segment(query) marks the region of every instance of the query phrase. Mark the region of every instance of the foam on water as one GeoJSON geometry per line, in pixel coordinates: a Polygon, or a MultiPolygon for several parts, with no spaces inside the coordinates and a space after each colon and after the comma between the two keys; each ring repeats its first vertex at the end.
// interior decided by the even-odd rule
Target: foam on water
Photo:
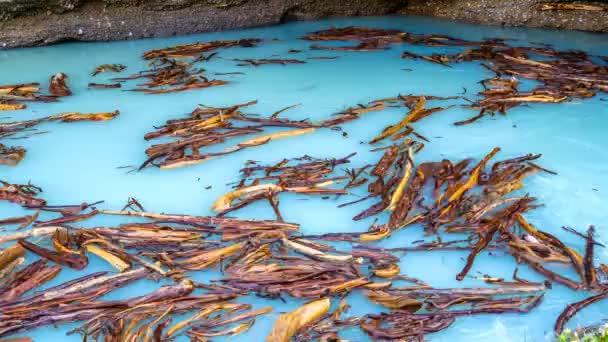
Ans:
{"type": "MultiPolygon", "coordinates": [[[[604,34],[475,26],[417,17],[380,17],[295,23],[279,26],[172,38],[106,43],[67,43],[53,46],[0,52],[0,84],[31,82],[47,83],[51,73],[66,72],[74,95],[55,103],[32,103],[26,111],[10,112],[11,120],[24,120],[67,111],[96,112],[120,109],[121,114],[115,121],[99,123],[45,124],[39,129],[51,132],[15,142],[29,150],[25,159],[17,168],[1,167],[0,178],[17,184],[31,181],[44,189],[43,197],[51,204],[71,204],[105,199],[102,208],[120,209],[130,195],[138,198],[148,211],[208,215],[213,201],[231,188],[226,184],[239,179],[238,171],[248,159],[269,163],[306,154],[318,157],[341,157],[356,151],[351,167],[377,162],[381,152],[369,152],[370,146],[359,142],[370,140],[383,128],[403,118],[403,108],[365,114],[361,119],[343,126],[349,137],[327,130],[275,142],[189,167],[167,171],[151,168],[132,174],[116,167],[141,164],[145,160],[143,135],[168,119],[182,118],[199,104],[227,106],[256,99],[260,102],[244,112],[268,115],[295,102],[303,105],[283,114],[293,118],[321,119],[359,103],[400,94],[457,95],[466,88],[469,95],[481,90],[478,81],[490,73],[475,63],[462,63],[449,68],[423,61],[402,60],[398,55],[405,50],[423,54],[432,48],[399,44],[380,52],[349,52],[309,51],[310,42],[298,39],[309,32],[335,26],[355,25],[398,29],[420,33],[437,33],[472,40],[496,37],[517,39],[512,44],[550,43],[561,49],[577,48],[594,54],[608,55],[608,36],[604,34]],[[123,76],[143,69],[147,64],[140,57],[147,50],[191,42],[240,38],[277,38],[281,41],[263,43],[255,48],[227,48],[204,66],[210,73],[240,71],[247,74],[217,77],[231,81],[229,85],[174,94],[148,95],[118,90],[86,90],[88,82],[102,83],[117,75],[110,73],[91,78],[90,74],[97,65],[117,62],[128,66],[123,76]],[[339,55],[336,60],[310,60],[303,65],[240,67],[230,58],[273,58],[293,58],[339,55]],[[305,50],[300,55],[287,54],[288,49],[305,50]]],[[[527,180],[525,190],[545,205],[526,215],[533,224],[580,249],[584,241],[561,230],[563,224],[581,229],[595,223],[600,241],[608,242],[608,211],[605,204],[608,192],[608,138],[608,103],[600,100],[603,96],[561,104],[522,106],[509,111],[507,116],[488,117],[472,125],[456,127],[451,124],[476,114],[469,109],[457,106],[416,123],[417,131],[432,140],[415,159],[422,161],[484,157],[495,145],[501,147],[500,159],[531,153],[543,153],[539,163],[560,175],[537,174],[527,180]]],[[[587,296],[557,285],[547,293],[540,307],[525,315],[485,315],[458,319],[452,327],[429,337],[435,341],[530,341],[551,340],[554,320],[567,304],[587,296]]],[[[303,233],[366,231],[373,219],[355,222],[350,219],[370,202],[338,209],[337,205],[352,199],[308,199],[288,194],[281,197],[281,208],[286,221],[301,223],[303,233]]],[[[480,281],[469,279],[459,283],[454,280],[467,253],[449,252],[420,252],[404,255],[400,267],[406,275],[422,279],[436,287],[483,286],[480,281]]],[[[485,253],[476,260],[471,274],[478,272],[509,278],[517,264],[510,255],[489,255],[485,253]]],[[[79,335],[64,336],[77,323],[56,328],[44,328],[25,334],[37,341],[79,341],[79,335]]],[[[594,323],[604,317],[608,309],[607,300],[583,311],[570,322],[570,328],[594,323]]],[[[248,333],[229,338],[236,341],[263,340],[277,315],[262,316],[248,333]]],[[[82,271],[64,270],[47,287],[99,270],[112,270],[102,261],[91,256],[91,265],[82,271]]],[[[392,247],[407,245],[423,236],[420,229],[409,227],[381,244],[392,247]]],[[[144,281],[110,293],[110,299],[139,295],[156,289],[157,283],[144,281]]],[[[278,313],[296,308],[302,301],[269,301],[252,296],[241,300],[259,307],[273,305],[278,313]]],[[[349,297],[353,315],[383,310],[356,293],[349,297]]],[[[273,218],[271,209],[262,202],[239,211],[234,216],[252,218],[273,218]]],[[[0,217],[17,216],[24,211],[16,205],[0,203],[0,217]]],[[[124,218],[98,218],[84,222],[88,225],[124,222],[124,218]]],[[[368,339],[357,331],[348,331],[343,336],[358,342],[368,339]]],[[[198,274],[197,279],[206,281],[221,277],[217,271],[198,274]]],[[[532,280],[543,279],[523,266],[519,275],[532,280]]],[[[608,262],[608,249],[598,249],[596,262],[608,262]]],[[[460,48],[433,48],[432,52],[455,52],[460,48]]],[[[354,193],[364,195],[365,189],[359,188],[354,193]]]]}

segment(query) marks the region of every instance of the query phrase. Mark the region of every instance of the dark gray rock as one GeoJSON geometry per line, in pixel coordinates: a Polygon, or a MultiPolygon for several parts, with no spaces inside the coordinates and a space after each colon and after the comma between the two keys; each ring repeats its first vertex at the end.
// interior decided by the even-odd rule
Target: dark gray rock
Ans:
{"type": "MultiPolygon", "coordinates": [[[[488,25],[521,26],[566,29],[602,32],[608,32],[608,11],[574,11],[570,10],[550,11],[542,11],[537,8],[538,4],[547,0],[471,0],[467,1],[447,0],[409,0],[408,5],[399,12],[405,14],[431,16],[488,25]]],[[[576,1],[576,3],[594,4],[594,2],[582,1],[576,1]]],[[[599,1],[598,4],[606,6],[607,1],[599,1]]],[[[574,2],[572,1],[560,1],[564,2],[574,2]]]]}
{"type": "Polygon", "coordinates": [[[537,6],[542,0],[317,0],[0,0],[0,48],[7,48],[42,45],[71,40],[86,41],[106,41],[168,36],[269,25],[296,20],[308,20],[328,17],[345,16],[380,15],[396,13],[432,16],[489,25],[528,26],[608,32],[608,11],[538,11],[537,6]]]}
{"type": "Polygon", "coordinates": [[[328,17],[339,16],[382,15],[397,12],[405,2],[400,0],[358,0],[354,1],[334,0],[148,0],[108,0],[98,1],[76,0],[50,0],[46,1],[24,0],[0,0],[0,15],[8,19],[0,22],[0,48],[7,48],[42,45],[71,40],[86,41],[106,41],[169,36],[211,31],[216,31],[276,24],[294,20],[308,20],[328,17]]]}

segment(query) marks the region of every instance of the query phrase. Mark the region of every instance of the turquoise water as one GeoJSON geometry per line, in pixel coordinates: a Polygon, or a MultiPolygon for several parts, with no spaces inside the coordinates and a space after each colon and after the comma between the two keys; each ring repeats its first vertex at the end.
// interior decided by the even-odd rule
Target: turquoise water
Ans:
{"type": "MultiPolygon", "coordinates": [[[[44,189],[43,197],[51,204],[72,204],[105,200],[99,208],[120,209],[131,195],[152,212],[211,215],[210,205],[237,180],[244,161],[252,159],[268,164],[306,154],[318,157],[342,157],[356,151],[351,168],[377,162],[381,152],[370,152],[370,146],[359,142],[370,140],[386,126],[403,118],[403,107],[365,114],[361,119],[343,126],[349,137],[329,130],[282,140],[196,165],[174,170],[148,168],[138,173],[129,173],[121,166],[137,166],[145,160],[144,150],[150,145],[142,136],[169,119],[182,118],[199,104],[221,107],[258,99],[259,103],[243,111],[268,115],[288,105],[303,103],[283,115],[290,118],[320,120],[356,104],[399,94],[458,95],[464,86],[471,95],[482,89],[478,81],[491,75],[476,63],[456,64],[452,69],[423,61],[404,60],[399,57],[405,46],[394,45],[390,50],[375,52],[339,52],[307,50],[312,43],[298,38],[315,30],[352,25],[399,29],[419,33],[437,33],[472,40],[496,37],[517,39],[512,44],[550,43],[561,49],[580,49],[593,54],[608,55],[608,34],[475,26],[417,17],[379,17],[295,23],[280,26],[170,38],[108,43],[68,43],[53,46],[0,52],[0,84],[39,82],[46,85],[52,73],[67,72],[73,95],[55,103],[32,103],[23,111],[0,113],[14,122],[69,111],[91,112],[122,111],[117,120],[101,123],[45,124],[37,128],[50,133],[23,140],[3,142],[8,145],[23,145],[29,153],[18,167],[1,167],[0,178],[17,184],[31,181],[44,189]],[[224,86],[165,95],[147,95],[117,90],[87,90],[88,82],[104,83],[117,74],[107,73],[91,78],[90,74],[97,65],[117,62],[129,66],[121,75],[129,75],[145,68],[146,62],[140,58],[144,51],[185,43],[238,38],[280,39],[254,47],[219,50],[219,56],[204,65],[208,72],[242,72],[246,75],[216,76],[232,82],[224,86]],[[231,58],[301,58],[313,56],[341,56],[333,60],[309,60],[302,65],[241,67],[231,58]],[[305,50],[299,54],[287,54],[290,49],[305,50]]],[[[418,162],[483,156],[496,146],[501,147],[500,159],[531,153],[543,153],[540,164],[560,175],[539,174],[527,179],[525,190],[545,205],[525,216],[535,225],[582,251],[583,241],[559,228],[566,225],[582,230],[591,224],[597,225],[598,241],[608,243],[608,177],[608,141],[605,130],[608,125],[608,103],[600,97],[559,104],[523,106],[510,110],[507,116],[487,117],[474,124],[455,128],[451,123],[471,117],[475,112],[458,106],[415,123],[417,131],[431,140],[416,158],[418,162]]],[[[489,315],[461,318],[451,327],[428,337],[434,341],[552,341],[554,320],[567,304],[588,296],[555,284],[540,307],[525,315],[489,315]]],[[[281,210],[286,221],[300,223],[303,234],[366,231],[373,219],[354,222],[351,218],[365,208],[370,202],[337,209],[337,205],[356,197],[325,200],[286,194],[281,196],[281,210]]],[[[401,256],[402,273],[422,279],[436,287],[483,286],[482,282],[472,279],[456,282],[455,275],[464,263],[466,252],[417,252],[401,256]]],[[[475,261],[471,274],[478,272],[509,278],[517,264],[509,255],[484,255],[475,261]]],[[[23,335],[38,341],[80,341],[79,335],[64,336],[75,324],[52,328],[43,328],[23,335]]],[[[599,322],[608,310],[606,300],[579,313],[568,325],[573,328],[599,322]]],[[[260,317],[248,333],[228,338],[235,341],[257,341],[267,334],[277,314],[260,317]]],[[[91,272],[111,269],[103,261],[91,257],[91,265],[82,271],[64,270],[48,287],[91,272]]],[[[390,247],[406,246],[422,237],[421,229],[410,228],[379,244],[390,247]]],[[[141,295],[159,286],[147,280],[113,292],[107,298],[141,295]]],[[[244,218],[274,218],[270,207],[262,202],[234,213],[244,218]]],[[[380,310],[357,292],[349,297],[353,316],[380,310]]],[[[273,304],[276,313],[291,310],[302,302],[291,300],[287,304],[255,298],[241,299],[260,307],[273,304]]],[[[18,216],[24,212],[19,206],[1,202],[0,217],[18,216]]],[[[82,223],[88,226],[126,221],[122,219],[103,217],[82,223]]],[[[542,279],[526,267],[520,267],[520,275],[531,280],[542,279]]],[[[608,262],[608,250],[597,249],[596,264],[608,262]]],[[[431,51],[429,47],[408,46],[408,51],[423,54],[431,51]]],[[[351,331],[343,337],[362,342],[367,337],[351,331]]],[[[196,276],[202,280],[218,278],[218,272],[205,272],[196,276]]],[[[433,52],[458,52],[461,48],[431,48],[433,52]]],[[[364,186],[353,191],[357,195],[366,195],[364,186]]]]}

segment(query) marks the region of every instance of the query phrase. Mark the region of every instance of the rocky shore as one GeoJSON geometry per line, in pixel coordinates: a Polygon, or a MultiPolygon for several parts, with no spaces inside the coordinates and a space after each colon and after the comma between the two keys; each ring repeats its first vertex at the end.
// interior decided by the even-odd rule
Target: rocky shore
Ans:
{"type": "Polygon", "coordinates": [[[107,41],[169,36],[277,24],[297,20],[309,20],[330,17],[383,15],[400,13],[431,16],[491,25],[526,26],[571,29],[604,32],[608,32],[608,11],[565,10],[551,11],[538,11],[539,0],[479,0],[473,1],[439,0],[232,0],[29,0],[0,0],[0,48],[9,48],[44,45],[65,41],[107,41]]]}
{"type": "Polygon", "coordinates": [[[559,3],[568,4],[576,3],[596,7],[596,10],[540,10],[541,5],[548,1],[530,0],[471,0],[467,1],[449,0],[409,0],[407,5],[399,11],[403,14],[430,16],[487,25],[518,26],[564,29],[600,32],[608,32],[608,2],[585,2],[559,1],[559,3]]]}

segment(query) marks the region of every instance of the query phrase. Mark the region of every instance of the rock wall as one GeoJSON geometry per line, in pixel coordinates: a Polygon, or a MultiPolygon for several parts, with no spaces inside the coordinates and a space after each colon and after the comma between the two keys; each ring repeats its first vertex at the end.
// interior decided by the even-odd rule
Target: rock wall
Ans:
{"type": "Polygon", "coordinates": [[[587,1],[565,1],[553,0],[553,2],[595,5],[606,9],[602,11],[578,10],[559,10],[543,11],[539,10],[539,5],[547,0],[470,0],[466,1],[458,0],[409,0],[407,6],[401,9],[399,13],[408,14],[439,17],[449,19],[488,25],[519,26],[552,28],[604,32],[608,32],[608,1],[591,2],[587,1]]]}
{"type": "Polygon", "coordinates": [[[353,1],[337,0],[107,0],[100,1],[79,0],[0,0],[0,17],[5,18],[0,23],[0,48],[43,45],[72,40],[89,41],[100,41],[134,39],[148,37],[157,37],[269,25],[296,20],[308,20],[336,16],[356,16],[379,15],[396,13],[404,2],[400,0],[357,0],[353,1]]]}
{"type": "Polygon", "coordinates": [[[604,1],[607,11],[538,11],[537,6],[541,0],[0,0],[0,48],[8,48],[43,45],[72,40],[87,41],[120,40],[177,35],[269,25],[296,20],[306,20],[337,16],[361,16],[399,13],[432,16],[491,25],[527,26],[571,29],[608,32],[608,1],[604,1]]]}

